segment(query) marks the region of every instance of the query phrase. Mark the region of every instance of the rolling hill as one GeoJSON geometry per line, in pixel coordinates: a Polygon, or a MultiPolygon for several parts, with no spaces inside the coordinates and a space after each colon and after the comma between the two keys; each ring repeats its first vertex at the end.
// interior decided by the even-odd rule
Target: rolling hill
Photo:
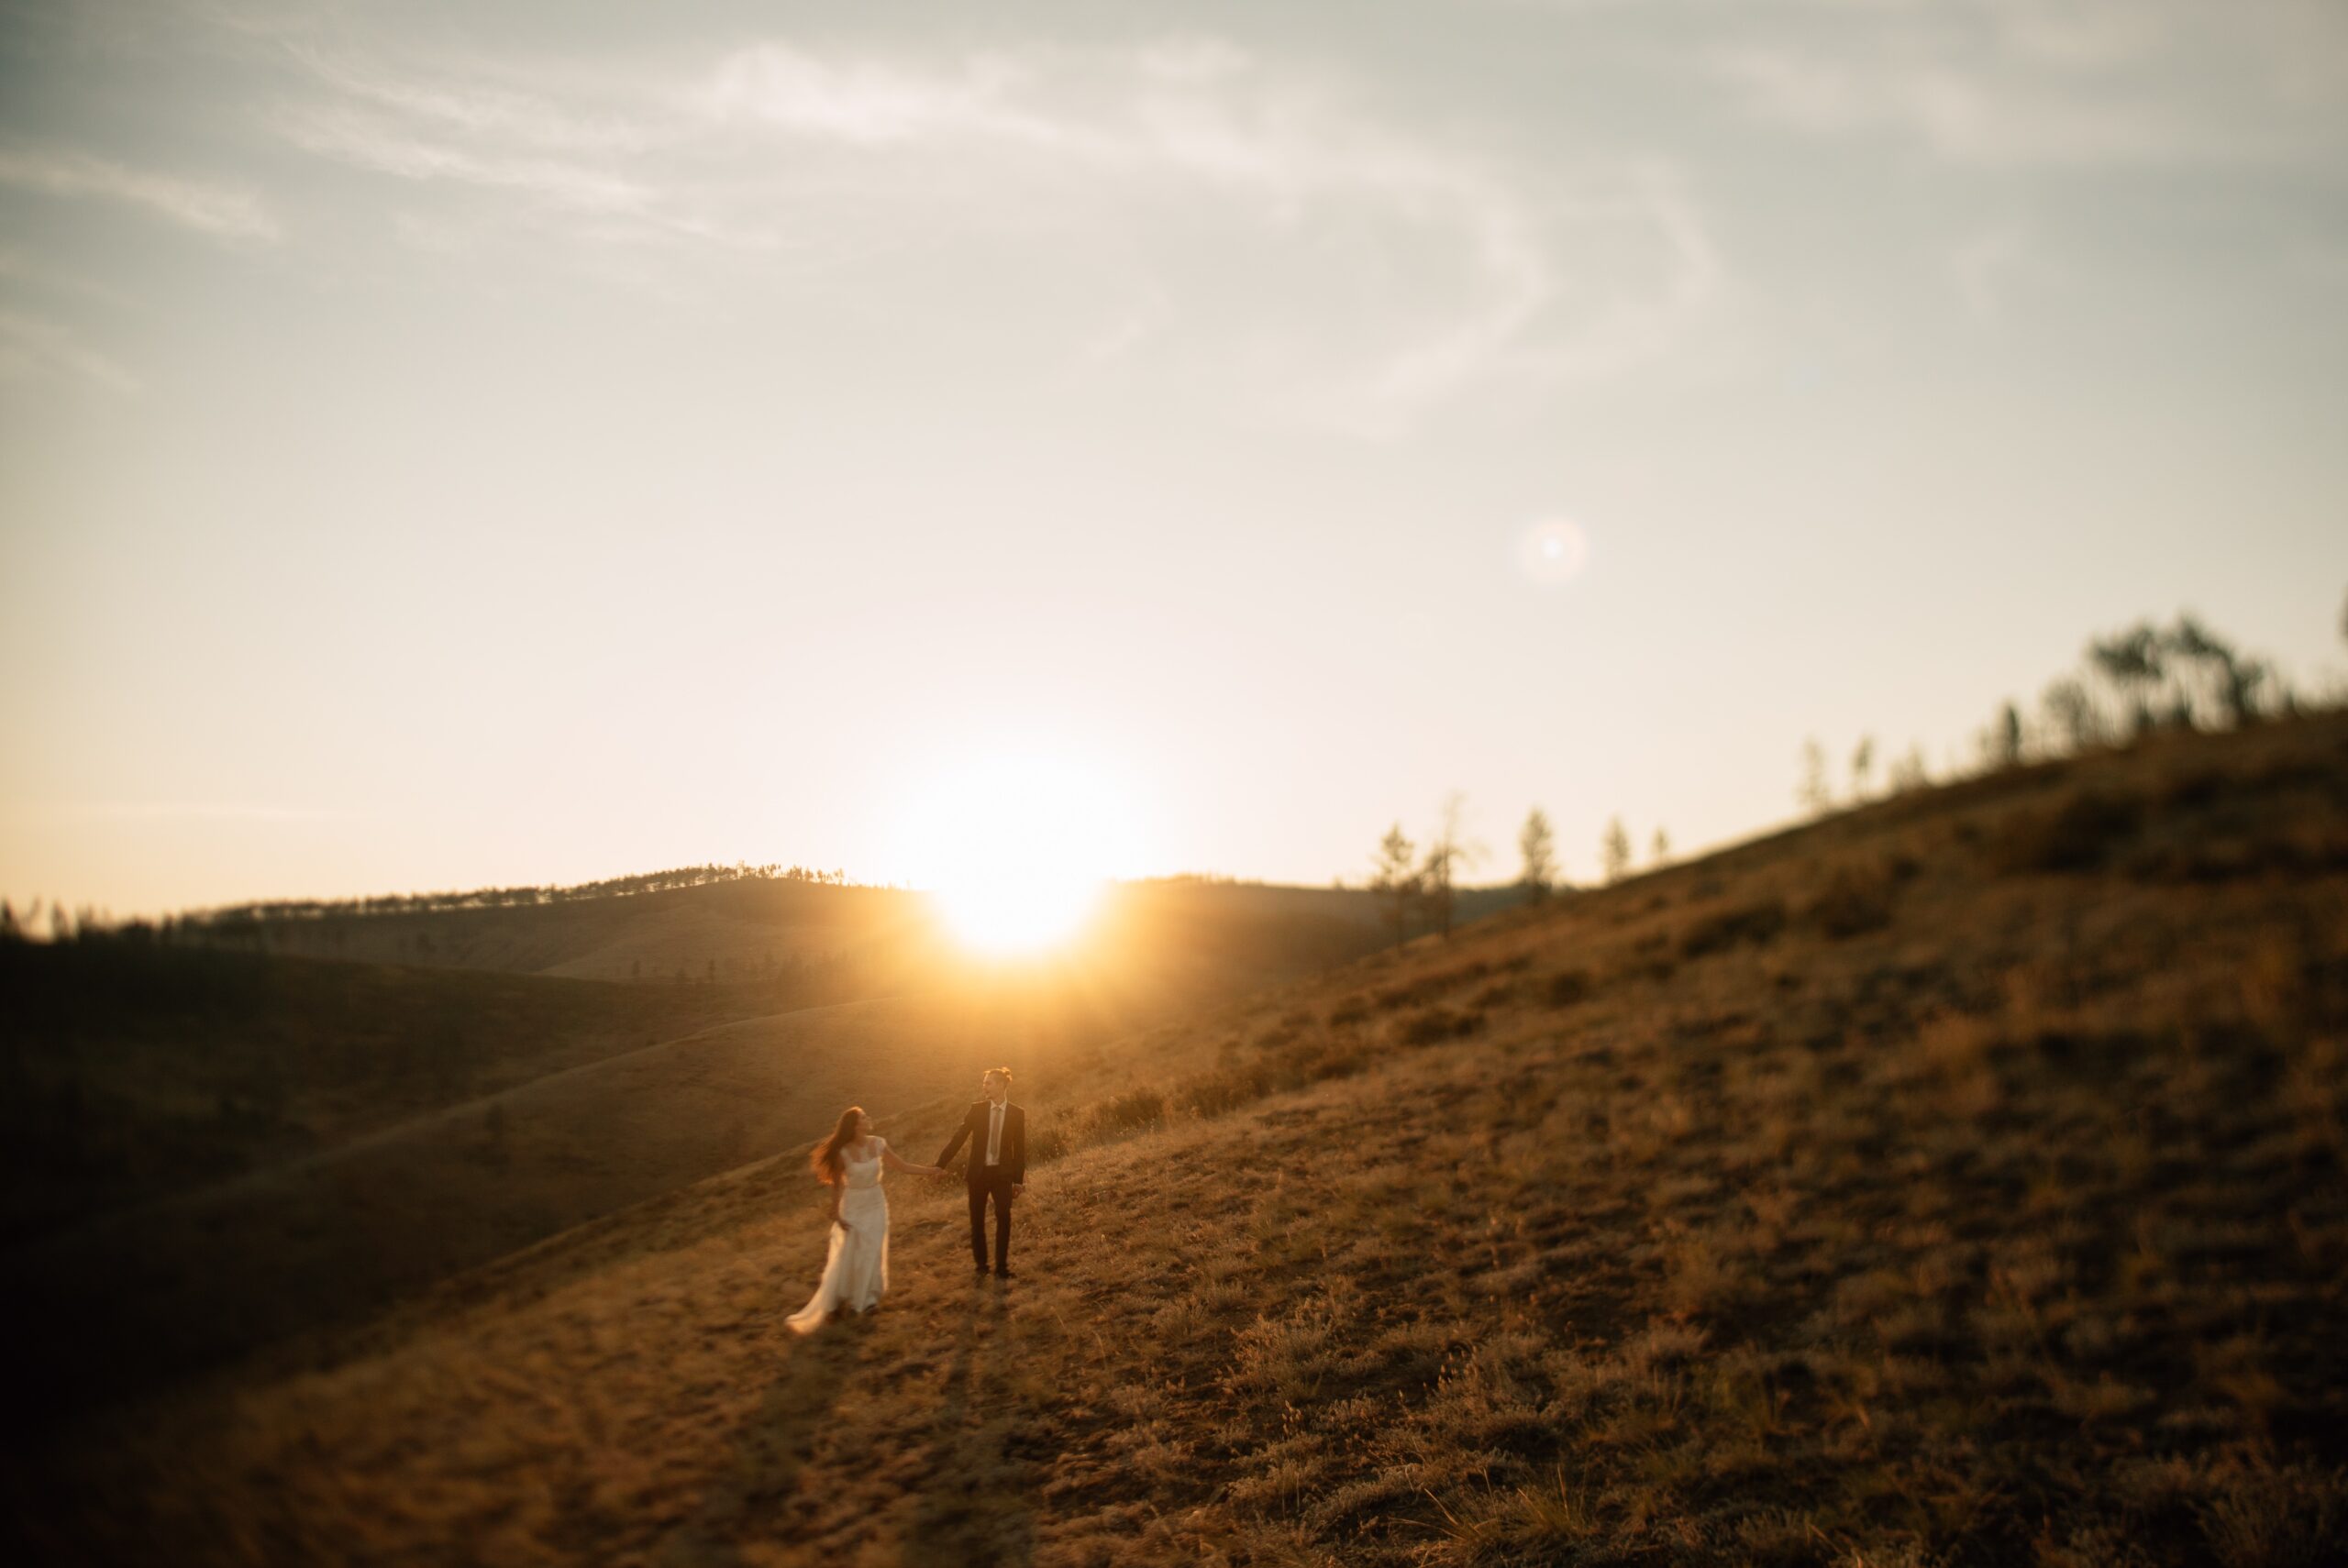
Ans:
{"type": "MultiPolygon", "coordinates": [[[[2311,1563],[2333,1560],[2348,1507],[2348,717],[2331,714],[2223,735],[2183,734],[1898,797],[1692,862],[1069,1050],[1043,1072],[1016,1058],[1039,1149],[1011,1283],[971,1284],[950,1184],[895,1182],[892,1290],[880,1312],[795,1341],[781,1321],[810,1291],[823,1255],[819,1199],[797,1152],[750,1162],[556,1233],[349,1327],[327,1327],[135,1405],[88,1414],[9,1473],[9,1515],[29,1551],[54,1561],[640,1562],[2311,1563]]],[[[957,1106],[946,1096],[883,1127],[925,1159],[957,1106]]],[[[92,1366],[120,1347],[99,1332],[47,1346],[67,1366],[92,1366]]]]}
{"type": "Polygon", "coordinates": [[[1367,894],[1187,880],[1120,887],[1081,945],[1045,962],[979,964],[947,943],[912,894],[788,882],[724,882],[623,898],[257,924],[243,943],[162,941],[147,933],[55,945],[0,942],[0,977],[13,1004],[0,1025],[0,1166],[8,1172],[0,1222],[0,1293],[14,1344],[39,1346],[69,1329],[115,1344],[94,1369],[34,1355],[15,1370],[20,1412],[72,1410],[323,1325],[361,1317],[408,1292],[597,1217],[808,1140],[855,1098],[883,1112],[928,1102],[1010,1055],[1044,1075],[1116,1035],[1347,960],[1387,940],[1367,894]],[[629,983],[574,977],[679,940],[691,933],[699,973],[629,983]],[[803,940],[792,962],[765,962],[792,932],[803,940]],[[433,966],[368,961],[425,952],[433,966]]]}

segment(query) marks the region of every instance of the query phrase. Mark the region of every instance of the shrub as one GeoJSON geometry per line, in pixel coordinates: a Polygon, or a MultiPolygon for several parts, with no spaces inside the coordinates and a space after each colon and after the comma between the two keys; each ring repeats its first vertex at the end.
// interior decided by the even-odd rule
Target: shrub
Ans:
{"type": "Polygon", "coordinates": [[[1887,927],[1892,918],[1894,873],[1888,867],[1870,871],[1845,866],[1835,868],[1803,908],[1802,920],[1829,937],[1840,939],[1887,927]]]}
{"type": "Polygon", "coordinates": [[[1484,1016],[1479,1011],[1457,1011],[1438,1006],[1427,1009],[1405,1021],[1401,1037],[1405,1044],[1426,1045],[1471,1034],[1482,1025],[1484,1016]]]}
{"type": "Polygon", "coordinates": [[[1045,1122],[1031,1133],[1028,1142],[1028,1157],[1032,1164],[1045,1164],[1062,1157],[1069,1151],[1070,1142],[1063,1119],[1054,1118],[1045,1122]]]}
{"type": "Polygon", "coordinates": [[[1262,1097],[1270,1088],[1269,1077],[1260,1066],[1246,1067],[1235,1067],[1188,1080],[1176,1090],[1175,1100],[1183,1110],[1202,1119],[1225,1114],[1262,1097]]]}
{"type": "Polygon", "coordinates": [[[1775,937],[1787,922],[1783,900],[1772,898],[1700,916],[1679,933],[1678,946],[1682,958],[1693,958],[1746,943],[1764,944],[1775,937]]]}
{"type": "Polygon", "coordinates": [[[2187,809],[2205,805],[2219,798],[2224,791],[2229,777],[2221,770],[2202,766],[2165,780],[2158,792],[2163,807],[2187,809]]]}
{"type": "Polygon", "coordinates": [[[1429,1000],[1468,981],[1481,977],[1491,971],[1488,962],[1479,960],[1450,968],[1433,971],[1387,987],[1376,993],[1375,1001],[1381,1008],[1393,1010],[1429,1000]]]}
{"type": "Polygon", "coordinates": [[[1165,1098],[1157,1088],[1144,1087],[1121,1093],[1098,1105],[1092,1114],[1093,1124],[1103,1133],[1153,1127],[1164,1121],[1166,1108],[1165,1098]]]}
{"type": "Polygon", "coordinates": [[[1324,1020],[1326,1025],[1332,1028],[1345,1027],[1360,1022],[1368,1017],[1370,1004],[1368,996],[1357,994],[1343,1000],[1327,1013],[1324,1020]]]}
{"type": "Polygon", "coordinates": [[[1300,1058],[1299,1066],[1310,1079],[1318,1080],[1349,1076],[1364,1069],[1368,1065],[1370,1054],[1367,1048],[1357,1043],[1333,1043],[1300,1058]]]}
{"type": "Polygon", "coordinates": [[[2017,814],[1992,841],[1993,858],[1999,869],[2010,872],[2057,872],[2092,869],[2102,863],[2112,847],[2134,832],[2143,815],[2139,801],[2093,790],[2074,795],[2054,809],[2017,814]]]}
{"type": "Polygon", "coordinates": [[[1594,991],[1593,980],[1588,971],[1580,969],[1559,971],[1550,977],[1543,993],[1547,1005],[1556,1008],[1570,1007],[1587,999],[1594,991]]]}

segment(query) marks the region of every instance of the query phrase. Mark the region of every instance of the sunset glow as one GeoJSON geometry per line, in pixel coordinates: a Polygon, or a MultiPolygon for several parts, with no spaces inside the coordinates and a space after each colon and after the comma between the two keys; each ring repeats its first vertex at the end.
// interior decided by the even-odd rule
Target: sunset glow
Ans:
{"type": "Polygon", "coordinates": [[[150,916],[250,900],[585,882],[707,860],[818,864],[862,881],[945,886],[974,938],[1060,927],[1104,867],[1039,825],[1004,872],[911,851],[912,802],[973,756],[1087,755],[1148,793],[1147,830],[1113,873],[1357,881],[1390,823],[1422,841],[1453,793],[1494,878],[1528,810],[1550,813],[1563,876],[1591,878],[1611,819],[1690,852],[1768,830],[1789,816],[1800,746],[1922,758],[1938,776],[1971,761],[1984,712],[2032,700],[2091,633],[2189,609],[2288,673],[2302,695],[2348,688],[2342,638],[2348,375],[2348,7],[2318,0],[1704,0],[1379,8],[1338,6],[914,7],[292,5],[16,6],[0,66],[0,615],[15,647],[0,697],[0,899],[150,916]]]}
{"type": "Polygon", "coordinates": [[[922,811],[914,834],[941,913],[957,938],[975,949],[992,955],[1036,954],[1080,935],[1126,848],[1124,809],[1105,785],[1078,766],[1033,755],[991,757],[947,776],[922,811]]]}

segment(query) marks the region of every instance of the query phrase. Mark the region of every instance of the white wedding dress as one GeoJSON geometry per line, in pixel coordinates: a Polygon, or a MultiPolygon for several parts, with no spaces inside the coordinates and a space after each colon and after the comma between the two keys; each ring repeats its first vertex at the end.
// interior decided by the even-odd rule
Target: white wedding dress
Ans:
{"type": "Polygon", "coordinates": [[[832,1227],[825,1266],[815,1294],[802,1309],[786,1320],[792,1329],[804,1335],[821,1325],[836,1307],[844,1306],[861,1313],[877,1306],[887,1286],[889,1212],[881,1185],[884,1143],[876,1136],[869,1159],[858,1160],[842,1152],[847,1187],[840,1204],[841,1225],[832,1227]]]}

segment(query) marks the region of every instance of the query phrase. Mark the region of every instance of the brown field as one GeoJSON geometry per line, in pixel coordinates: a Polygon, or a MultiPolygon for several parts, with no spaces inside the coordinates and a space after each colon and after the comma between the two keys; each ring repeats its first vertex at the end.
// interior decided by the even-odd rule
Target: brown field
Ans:
{"type": "Polygon", "coordinates": [[[426,967],[294,957],[325,922],[271,924],[242,950],[128,936],[56,945],[0,944],[12,1010],[0,1024],[8,1095],[0,1096],[0,1164],[9,1174],[0,1285],[21,1419],[137,1395],[175,1376],[303,1332],[357,1320],[423,1286],[593,1219],[807,1141],[853,1099],[890,1114],[972,1084],[984,1066],[1014,1055],[1048,1085],[1071,1085],[1074,1055],[1167,1015],[1195,1016],[1236,996],[1349,959],[1385,941],[1367,894],[1177,880],[1119,889],[1089,944],[1045,961],[979,965],[951,953],[909,893],[751,881],[561,905],[341,920],[343,951],[427,949],[441,962],[426,967]],[[626,944],[631,920],[655,934],[693,930],[731,942],[699,978],[626,984],[462,967],[529,956],[570,968],[580,941],[626,944]],[[795,968],[736,961],[782,929],[823,932],[852,957],[795,968]],[[50,1353],[61,1339],[93,1349],[88,1358],[50,1353]]]}
{"type": "MultiPolygon", "coordinates": [[[[870,1562],[2309,1564],[2337,1561],[2348,1508],[2348,719],[2331,715],[2222,736],[2185,734],[1891,800],[1733,851],[1357,962],[1273,993],[1016,1066],[1039,1149],[1009,1284],[970,1284],[957,1187],[893,1177],[892,1289],[881,1311],[798,1342],[780,1321],[811,1291],[823,1254],[818,1196],[795,1149],[679,1187],[457,1275],[360,1325],[301,1335],[195,1381],[52,1430],[8,1473],[9,1520],[42,1559],[203,1562],[870,1562]]],[[[724,1032],[583,1072],[619,1114],[624,1062],[662,1077],[717,1070],[724,1032]]],[[[956,1110],[953,1097],[895,1112],[883,1127],[925,1160],[956,1110]]],[[[570,1129],[515,1112],[510,1138],[569,1140],[570,1129]]],[[[765,1086],[719,1076],[689,1114],[765,1086]]]]}

